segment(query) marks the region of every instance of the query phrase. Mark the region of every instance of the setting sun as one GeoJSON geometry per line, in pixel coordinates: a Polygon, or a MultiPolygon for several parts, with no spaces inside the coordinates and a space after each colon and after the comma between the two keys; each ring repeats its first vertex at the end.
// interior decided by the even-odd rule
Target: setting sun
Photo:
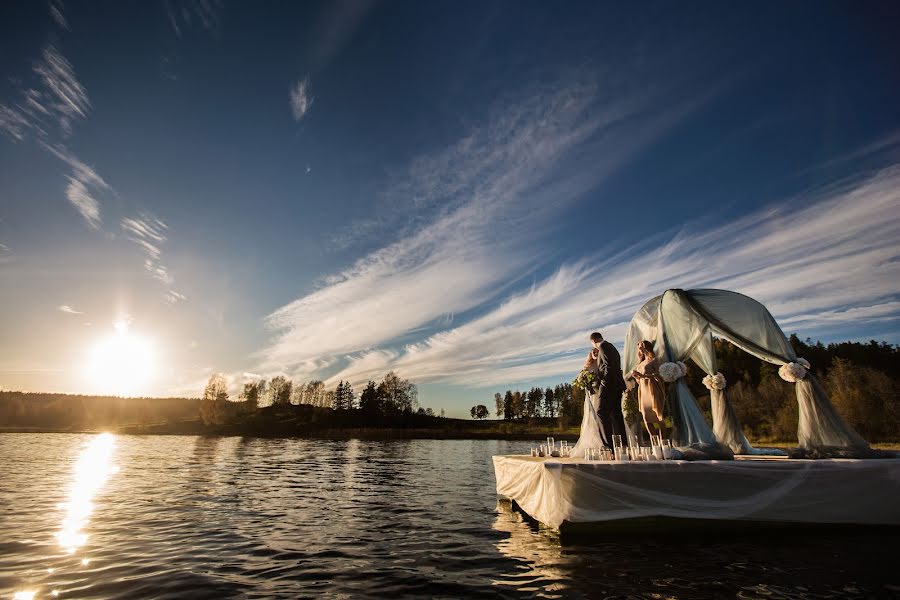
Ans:
{"type": "Polygon", "coordinates": [[[90,350],[84,374],[92,389],[99,393],[126,396],[146,393],[146,387],[152,380],[156,371],[156,352],[153,344],[145,338],[129,331],[131,325],[125,319],[114,323],[115,333],[96,342],[90,350]]]}

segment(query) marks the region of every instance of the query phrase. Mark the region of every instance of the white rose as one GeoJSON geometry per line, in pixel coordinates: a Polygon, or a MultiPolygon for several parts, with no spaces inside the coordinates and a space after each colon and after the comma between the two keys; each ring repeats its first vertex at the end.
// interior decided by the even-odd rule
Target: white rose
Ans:
{"type": "Polygon", "coordinates": [[[660,365],[659,370],[660,375],[663,380],[670,383],[676,381],[678,378],[683,377],[684,372],[679,364],[674,362],[668,362],[660,365]]]}
{"type": "Polygon", "coordinates": [[[791,383],[794,383],[803,379],[807,375],[807,370],[803,365],[798,362],[790,362],[783,365],[779,368],[779,376],[784,380],[791,383]]]}
{"type": "Polygon", "coordinates": [[[718,372],[714,375],[708,375],[703,378],[702,382],[707,389],[712,390],[720,390],[725,389],[726,385],[726,380],[724,376],[721,372],[718,372]]]}

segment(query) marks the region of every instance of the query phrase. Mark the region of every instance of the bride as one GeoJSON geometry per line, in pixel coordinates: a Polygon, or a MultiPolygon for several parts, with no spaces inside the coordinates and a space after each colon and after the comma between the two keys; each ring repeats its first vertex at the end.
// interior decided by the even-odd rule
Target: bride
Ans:
{"type": "Polygon", "coordinates": [[[585,457],[585,451],[591,448],[600,448],[604,447],[604,443],[600,433],[600,424],[598,415],[599,405],[599,394],[595,393],[591,390],[585,388],[585,397],[583,413],[583,417],[581,425],[580,437],[570,453],[574,457],[585,457]]]}

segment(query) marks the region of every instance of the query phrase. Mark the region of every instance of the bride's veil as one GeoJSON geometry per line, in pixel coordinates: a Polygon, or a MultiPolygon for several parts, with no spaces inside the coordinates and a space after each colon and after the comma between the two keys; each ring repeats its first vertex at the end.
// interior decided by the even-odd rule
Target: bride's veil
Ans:
{"type": "Polygon", "coordinates": [[[602,438],[600,434],[598,413],[599,405],[599,397],[597,393],[588,395],[586,392],[585,396],[583,416],[579,438],[571,452],[571,456],[580,458],[584,456],[586,450],[592,448],[600,448],[604,446],[602,438]]]}

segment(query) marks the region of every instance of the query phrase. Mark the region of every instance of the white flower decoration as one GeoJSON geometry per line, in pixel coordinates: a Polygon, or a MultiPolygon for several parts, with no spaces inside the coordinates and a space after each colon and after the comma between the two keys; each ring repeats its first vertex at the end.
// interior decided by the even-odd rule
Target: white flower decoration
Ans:
{"type": "Polygon", "coordinates": [[[806,369],[809,370],[811,367],[809,361],[804,358],[799,358],[798,357],[797,362],[798,363],[806,369]]]}
{"type": "Polygon", "coordinates": [[[726,386],[726,380],[724,376],[721,372],[718,372],[714,375],[708,375],[703,378],[702,382],[707,389],[712,390],[723,390],[726,386]]]}
{"type": "Polygon", "coordinates": [[[779,368],[779,376],[784,380],[790,383],[794,383],[803,379],[807,373],[807,368],[798,362],[790,362],[783,365],[779,368]]]}
{"type": "Polygon", "coordinates": [[[682,368],[683,363],[680,364],[675,362],[667,362],[660,365],[659,372],[660,377],[666,382],[670,383],[675,381],[679,378],[683,377],[686,370],[682,368]]]}

